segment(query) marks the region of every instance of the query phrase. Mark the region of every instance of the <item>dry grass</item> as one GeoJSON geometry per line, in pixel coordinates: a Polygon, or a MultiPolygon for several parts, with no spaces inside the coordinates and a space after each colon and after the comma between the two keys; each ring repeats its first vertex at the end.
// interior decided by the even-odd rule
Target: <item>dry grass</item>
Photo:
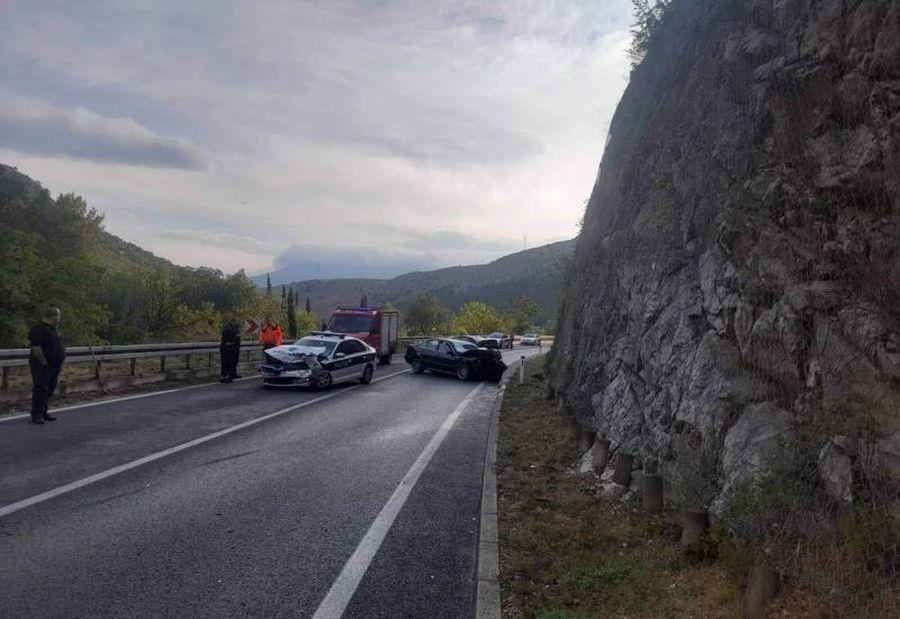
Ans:
{"type": "MultiPolygon", "coordinates": [[[[625,502],[601,496],[592,477],[577,474],[575,467],[580,455],[561,412],[545,399],[546,387],[540,363],[533,363],[525,385],[510,384],[502,407],[498,461],[500,546],[503,616],[554,619],[589,617],[740,617],[741,578],[728,570],[726,561],[699,560],[688,557],[678,542],[679,530],[672,515],[649,517],[641,513],[635,501],[625,502]]],[[[798,592],[788,592],[770,610],[769,616],[823,617],[816,603],[798,592]]]]}

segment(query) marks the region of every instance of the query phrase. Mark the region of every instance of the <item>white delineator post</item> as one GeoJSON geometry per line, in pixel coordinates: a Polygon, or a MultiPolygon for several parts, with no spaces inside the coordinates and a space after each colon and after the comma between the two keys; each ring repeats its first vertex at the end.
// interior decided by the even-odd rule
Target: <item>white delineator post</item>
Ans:
{"type": "Polygon", "coordinates": [[[525,355],[521,355],[521,359],[519,377],[519,384],[524,384],[525,376],[525,363],[526,359],[525,355]]]}

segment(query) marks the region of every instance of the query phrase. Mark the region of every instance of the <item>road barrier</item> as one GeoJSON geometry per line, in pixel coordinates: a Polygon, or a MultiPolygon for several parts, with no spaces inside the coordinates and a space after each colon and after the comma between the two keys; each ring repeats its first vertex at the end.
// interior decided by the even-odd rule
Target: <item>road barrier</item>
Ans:
{"type": "MultiPolygon", "coordinates": [[[[197,360],[206,357],[205,368],[213,368],[214,358],[219,352],[221,343],[213,341],[179,343],[87,346],[70,347],[66,349],[66,365],[77,364],[92,364],[94,369],[94,381],[102,381],[102,369],[105,361],[130,361],[128,377],[137,377],[137,363],[139,359],[159,358],[159,379],[180,378],[177,374],[167,371],[167,359],[180,357],[184,362],[183,370],[192,370],[197,360]]],[[[7,392],[10,387],[10,375],[13,368],[27,367],[30,351],[26,348],[20,349],[0,349],[0,391],[7,392]]],[[[255,342],[243,342],[240,351],[240,362],[247,363],[262,361],[262,346],[255,342]]],[[[421,342],[425,338],[401,338],[397,353],[403,355],[407,346],[421,342]]]]}
{"type": "MultiPolygon", "coordinates": [[[[203,342],[157,343],[122,345],[79,346],[66,348],[66,366],[91,364],[93,377],[84,372],[73,372],[79,376],[64,375],[60,382],[58,394],[108,390],[163,381],[197,379],[219,376],[217,367],[220,343],[216,341],[203,342]],[[104,363],[128,361],[128,371],[121,367],[115,375],[104,371],[104,363]],[[138,366],[139,360],[158,358],[158,369],[138,366]],[[177,367],[169,367],[167,361],[172,359],[179,360],[177,367]]],[[[26,348],[14,349],[0,349],[0,401],[13,401],[27,395],[24,384],[19,385],[18,391],[11,389],[11,374],[16,370],[19,384],[27,377],[27,369],[30,351],[26,348]]],[[[241,343],[239,362],[243,364],[252,364],[262,361],[262,346],[255,341],[241,343]]],[[[402,357],[408,346],[420,345],[429,337],[401,337],[396,354],[402,357]]],[[[30,381],[26,386],[30,391],[30,381]]],[[[252,368],[245,365],[244,370],[252,368]]]]}
{"type": "MultiPolygon", "coordinates": [[[[166,360],[171,357],[184,357],[185,368],[190,369],[193,361],[198,355],[208,355],[208,365],[212,366],[212,356],[220,351],[219,342],[193,342],[191,343],[147,344],[112,346],[91,346],[71,347],[66,349],[66,364],[76,364],[89,363],[94,365],[95,378],[100,378],[103,362],[115,360],[130,360],[130,376],[136,375],[138,359],[159,357],[159,372],[166,373],[166,360]]],[[[30,353],[29,349],[0,349],[0,368],[2,368],[2,381],[0,387],[3,391],[8,390],[10,371],[13,367],[27,366],[30,353]]],[[[260,359],[261,345],[254,343],[248,343],[241,346],[242,361],[249,362],[260,359]]]]}

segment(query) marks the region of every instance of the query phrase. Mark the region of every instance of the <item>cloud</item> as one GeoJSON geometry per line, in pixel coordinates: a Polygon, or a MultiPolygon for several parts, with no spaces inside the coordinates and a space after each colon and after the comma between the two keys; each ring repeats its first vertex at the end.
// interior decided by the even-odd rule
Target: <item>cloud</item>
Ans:
{"type": "Polygon", "coordinates": [[[364,278],[387,279],[412,271],[427,270],[441,266],[438,256],[423,253],[400,250],[391,251],[367,247],[341,248],[311,245],[294,245],[281,252],[275,260],[276,269],[272,274],[272,282],[277,284],[311,279],[350,278],[364,278]]]}
{"type": "Polygon", "coordinates": [[[372,231],[377,233],[387,240],[411,249],[434,252],[438,251],[491,252],[502,254],[514,251],[521,247],[521,241],[508,238],[508,233],[503,230],[488,229],[483,231],[483,236],[478,236],[458,231],[442,229],[430,230],[417,229],[382,223],[373,223],[368,226],[372,231]]]}
{"type": "Polygon", "coordinates": [[[106,118],[83,108],[63,108],[36,101],[7,99],[0,101],[0,146],[29,154],[62,156],[114,163],[193,170],[205,169],[205,160],[199,149],[182,140],[162,138],[133,120],[124,118],[106,118]]]}
{"type": "Polygon", "coordinates": [[[339,0],[325,3],[261,0],[228,2],[166,0],[76,4],[57,1],[0,0],[0,92],[13,94],[0,113],[0,157],[55,191],[76,191],[105,213],[109,230],[176,261],[259,272],[276,263],[285,247],[310,245],[356,251],[361,270],[368,259],[405,270],[485,261],[518,249],[525,234],[531,246],[573,236],[595,178],[608,124],[628,77],[629,0],[458,0],[454,2],[339,0]],[[12,121],[9,102],[25,100],[33,119],[17,105],[12,121]]]}
{"type": "Polygon", "coordinates": [[[273,246],[273,242],[253,236],[227,231],[190,228],[180,228],[178,229],[167,229],[163,232],[163,236],[175,240],[215,248],[238,249],[247,254],[253,254],[261,256],[271,256],[273,252],[277,250],[277,245],[273,246]]]}

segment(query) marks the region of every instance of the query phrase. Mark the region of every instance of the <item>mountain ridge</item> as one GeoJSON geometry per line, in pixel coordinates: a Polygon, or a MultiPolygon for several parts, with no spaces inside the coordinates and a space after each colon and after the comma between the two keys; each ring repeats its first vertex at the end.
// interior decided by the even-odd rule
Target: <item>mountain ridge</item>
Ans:
{"type": "Polygon", "coordinates": [[[433,292],[447,309],[454,310],[467,301],[480,300],[492,305],[503,308],[520,296],[528,296],[542,308],[541,319],[548,320],[554,317],[563,283],[566,264],[574,249],[574,239],[512,253],[485,264],[455,266],[426,271],[414,271],[390,279],[356,278],[313,279],[285,284],[287,288],[295,291],[301,301],[308,297],[315,313],[326,316],[336,305],[354,305],[364,295],[371,305],[391,303],[403,310],[418,296],[433,292]]]}

